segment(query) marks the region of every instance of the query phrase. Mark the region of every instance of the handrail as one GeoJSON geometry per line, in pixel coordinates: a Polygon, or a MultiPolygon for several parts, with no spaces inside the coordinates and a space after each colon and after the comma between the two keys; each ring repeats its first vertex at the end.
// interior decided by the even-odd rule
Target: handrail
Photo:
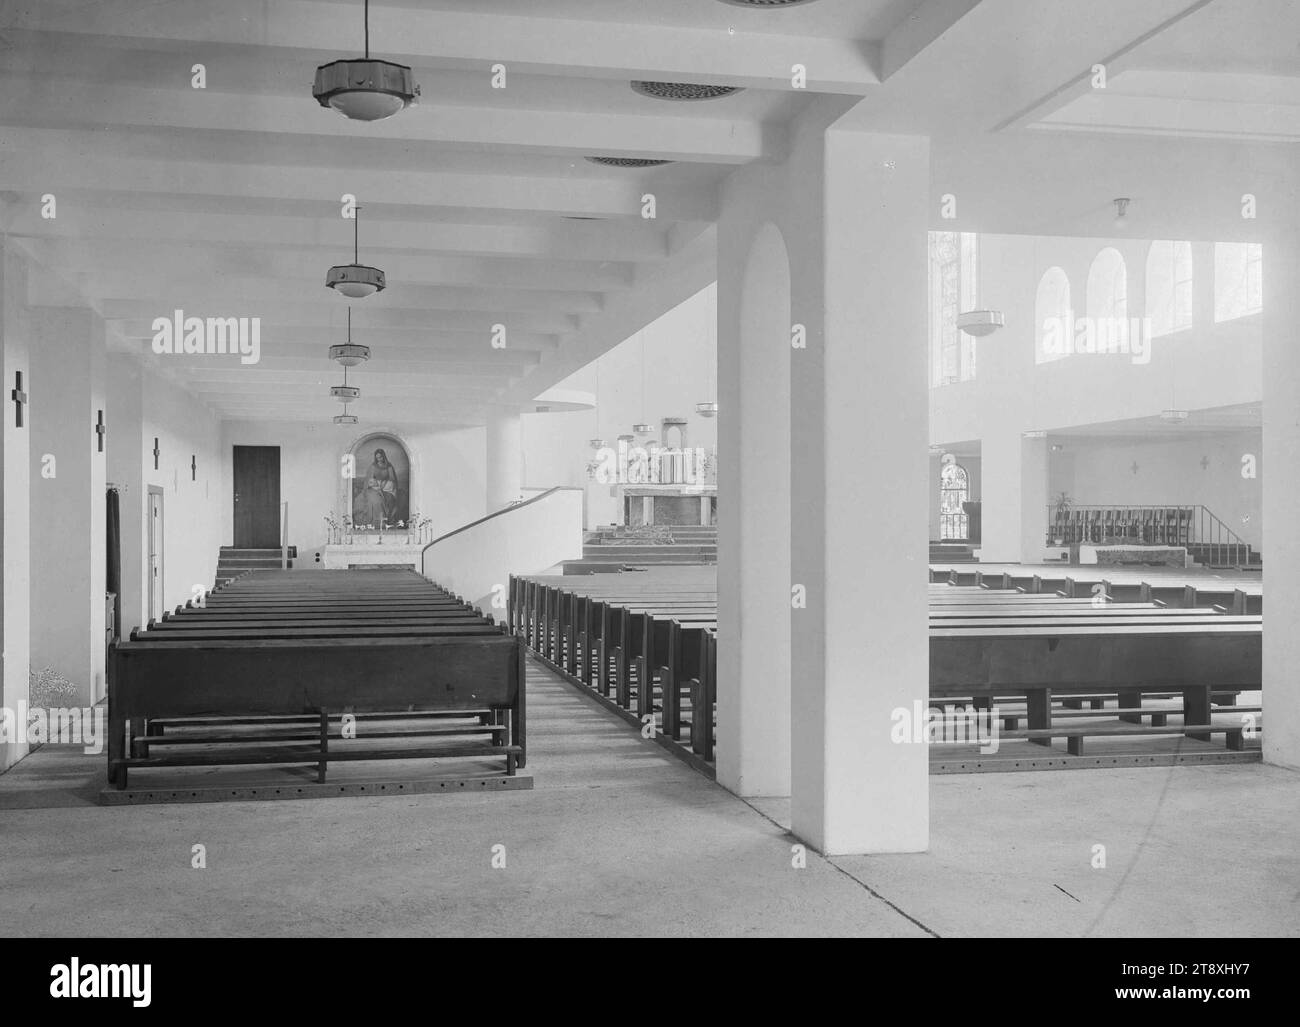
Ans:
{"type": "Polygon", "coordinates": [[[422,559],[425,552],[435,544],[494,518],[537,502],[559,491],[584,491],[580,486],[555,486],[529,499],[516,503],[493,512],[449,532],[425,545],[421,551],[422,559]]]}
{"type": "Polygon", "coordinates": [[[1097,542],[1104,538],[1129,539],[1208,548],[1212,563],[1240,563],[1250,561],[1253,547],[1203,504],[1167,503],[1162,504],[1100,503],[1071,503],[1068,509],[1059,511],[1054,503],[1047,506],[1048,539],[1060,537],[1067,542],[1097,542]]]}

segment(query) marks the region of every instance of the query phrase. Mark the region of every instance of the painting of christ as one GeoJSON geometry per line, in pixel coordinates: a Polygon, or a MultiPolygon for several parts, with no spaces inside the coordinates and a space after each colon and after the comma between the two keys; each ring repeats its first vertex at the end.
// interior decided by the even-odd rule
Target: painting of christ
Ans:
{"type": "Polygon", "coordinates": [[[397,530],[405,526],[409,519],[409,458],[402,444],[390,436],[372,436],[358,444],[353,451],[355,474],[352,483],[352,522],[355,529],[361,531],[385,529],[397,530]]]}

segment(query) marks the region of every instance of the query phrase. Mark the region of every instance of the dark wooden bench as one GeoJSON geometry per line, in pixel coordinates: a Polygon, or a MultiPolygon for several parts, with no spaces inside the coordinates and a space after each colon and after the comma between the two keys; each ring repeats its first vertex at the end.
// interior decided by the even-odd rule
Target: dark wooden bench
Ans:
{"type": "Polygon", "coordinates": [[[523,644],[459,601],[413,573],[396,575],[404,598],[439,600],[426,610],[398,605],[408,616],[358,601],[357,594],[371,588],[382,605],[384,586],[352,585],[350,572],[255,572],[227,583],[218,602],[205,601],[138,632],[110,650],[108,767],[110,784],[125,789],[130,769],[205,765],[316,764],[322,782],[329,761],[502,756],[508,775],[527,764],[523,644]],[[372,721],[398,720],[434,722],[368,732],[365,741],[403,740],[430,743],[375,748],[350,744],[330,750],[331,720],[345,714],[372,721]],[[254,732],[231,731],[241,723],[261,726],[254,732]],[[304,737],[305,716],[316,726],[309,739],[304,737]],[[301,608],[324,604],[304,617],[301,608]]]}

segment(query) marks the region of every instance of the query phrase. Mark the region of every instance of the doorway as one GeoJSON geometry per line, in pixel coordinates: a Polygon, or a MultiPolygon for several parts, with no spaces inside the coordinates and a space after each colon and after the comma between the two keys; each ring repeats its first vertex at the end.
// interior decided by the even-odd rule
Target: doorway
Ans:
{"type": "Polygon", "coordinates": [[[147,503],[147,562],[148,620],[162,620],[164,597],[164,566],[163,562],[164,538],[163,489],[158,486],[149,485],[147,503]]]}
{"type": "Polygon", "coordinates": [[[252,549],[280,548],[280,446],[233,446],[233,463],[234,547],[252,549]]]}

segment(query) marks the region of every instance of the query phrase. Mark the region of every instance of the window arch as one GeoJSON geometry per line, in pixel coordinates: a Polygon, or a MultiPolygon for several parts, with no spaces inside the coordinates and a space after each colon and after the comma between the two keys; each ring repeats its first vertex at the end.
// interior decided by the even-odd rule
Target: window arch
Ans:
{"type": "Polygon", "coordinates": [[[966,469],[952,461],[942,465],[940,480],[940,540],[968,538],[968,517],[962,504],[969,499],[969,478],[966,469]]]}
{"type": "Polygon", "coordinates": [[[1127,319],[1127,296],[1126,265],[1119,251],[1111,247],[1106,247],[1097,254],[1092,263],[1088,276],[1086,298],[1087,315],[1091,319],[1116,319],[1122,321],[1127,319]]]}
{"type": "Polygon", "coordinates": [[[1257,243],[1215,243],[1215,322],[1221,322],[1260,312],[1262,308],[1262,245],[1257,243]]]}
{"type": "Polygon", "coordinates": [[[1193,321],[1193,280],[1192,251],[1190,242],[1157,240],[1151,244],[1146,263],[1146,316],[1151,322],[1150,334],[1154,337],[1190,328],[1193,321]]]}
{"type": "Polygon", "coordinates": [[[1071,311],[1070,283],[1067,275],[1059,266],[1052,266],[1044,273],[1038,285],[1035,304],[1035,328],[1036,336],[1035,357],[1037,363],[1057,360],[1068,354],[1073,336],[1073,315],[1071,311]]]}

